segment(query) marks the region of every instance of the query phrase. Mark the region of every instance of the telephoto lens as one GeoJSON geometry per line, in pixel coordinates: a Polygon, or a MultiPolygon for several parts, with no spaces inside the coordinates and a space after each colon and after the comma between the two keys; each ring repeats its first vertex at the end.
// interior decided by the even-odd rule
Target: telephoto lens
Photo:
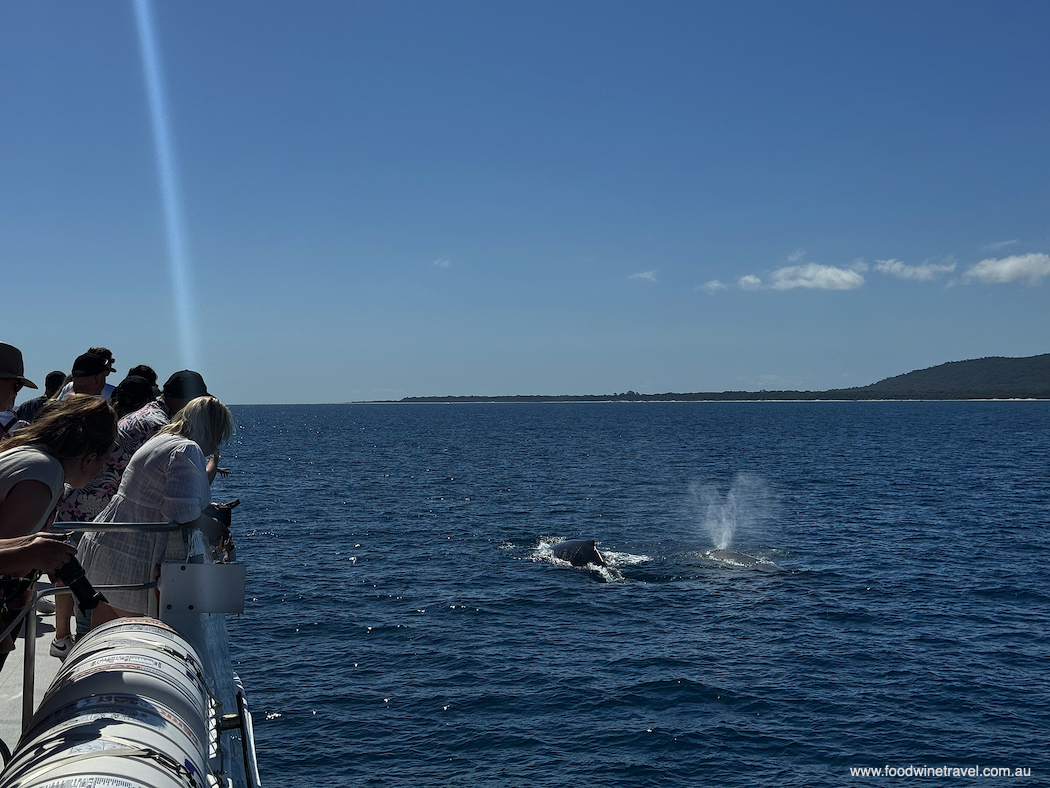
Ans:
{"type": "Polygon", "coordinates": [[[83,610],[92,610],[101,602],[107,601],[103,595],[95,589],[87,578],[80,563],[74,556],[68,562],[56,570],[57,577],[65,583],[76,598],[78,606],[83,610]]]}

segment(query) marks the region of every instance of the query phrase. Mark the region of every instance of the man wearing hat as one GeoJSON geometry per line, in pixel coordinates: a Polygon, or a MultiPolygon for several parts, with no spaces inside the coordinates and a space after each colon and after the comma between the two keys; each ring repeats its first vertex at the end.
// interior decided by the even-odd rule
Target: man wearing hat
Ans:
{"type": "Polygon", "coordinates": [[[24,367],[22,353],[17,347],[4,343],[0,343],[0,429],[2,433],[1,437],[6,437],[8,427],[12,428],[18,423],[18,419],[13,413],[15,400],[19,391],[24,387],[36,389],[39,387],[24,376],[24,367]]]}
{"type": "Polygon", "coordinates": [[[64,399],[69,393],[84,394],[100,396],[108,401],[115,386],[106,382],[106,378],[112,369],[107,360],[91,352],[87,352],[77,357],[72,370],[72,382],[59,394],[58,399],[64,399]]]}
{"type": "Polygon", "coordinates": [[[123,450],[114,457],[122,457],[125,466],[133,453],[172,419],[192,399],[209,394],[204,381],[199,373],[189,370],[184,370],[172,374],[164,385],[161,395],[138,410],[123,417],[118,424],[118,434],[117,441],[123,450]]]}
{"type": "Polygon", "coordinates": [[[116,370],[113,365],[114,359],[112,353],[107,347],[91,347],[83,354],[77,357],[71,374],[72,380],[64,386],[55,399],[60,400],[64,399],[71,393],[83,393],[101,396],[109,402],[115,386],[106,382],[105,377],[116,370]],[[101,383],[94,379],[101,374],[101,383]],[[77,381],[78,377],[82,379],[78,386],[77,381]],[[87,359],[88,355],[95,358],[87,359]]]}

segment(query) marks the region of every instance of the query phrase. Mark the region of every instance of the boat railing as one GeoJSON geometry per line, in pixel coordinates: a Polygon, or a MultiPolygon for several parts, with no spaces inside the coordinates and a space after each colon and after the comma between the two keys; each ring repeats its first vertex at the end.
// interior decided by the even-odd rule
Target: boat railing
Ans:
{"type": "Polygon", "coordinates": [[[91,532],[171,532],[178,530],[184,526],[176,522],[162,523],[129,523],[107,522],[55,522],[50,530],[63,533],[91,532]]]}
{"type": "MultiPolygon", "coordinates": [[[[233,560],[199,563],[201,556],[187,557],[184,563],[173,562],[179,571],[171,572],[169,577],[162,571],[157,581],[138,584],[93,586],[98,591],[136,591],[157,589],[163,605],[157,616],[179,631],[179,623],[200,613],[243,613],[245,578],[245,567],[233,560]]],[[[34,715],[36,646],[38,615],[36,603],[42,599],[72,592],[66,587],[37,589],[31,601],[0,634],[0,640],[15,631],[25,618],[22,702],[22,731],[26,731],[34,715]]],[[[245,783],[248,788],[256,788],[260,783],[252,719],[239,679],[235,675],[237,713],[223,715],[218,733],[240,731],[245,783]]],[[[187,527],[177,523],[119,523],[64,522],[53,524],[52,531],[65,533],[78,532],[172,533],[187,527]]]]}
{"type": "MultiPolygon", "coordinates": [[[[25,619],[22,701],[22,729],[26,728],[32,718],[34,710],[37,619],[36,602],[47,597],[71,593],[67,587],[39,589],[30,601],[0,635],[0,640],[15,632],[21,623],[25,619]]],[[[105,523],[83,522],[55,522],[51,530],[62,533],[95,531],[116,532],[174,532],[183,527],[178,523],[105,523]]],[[[106,591],[125,590],[146,590],[157,587],[155,583],[126,585],[97,586],[96,590],[106,591]]]]}

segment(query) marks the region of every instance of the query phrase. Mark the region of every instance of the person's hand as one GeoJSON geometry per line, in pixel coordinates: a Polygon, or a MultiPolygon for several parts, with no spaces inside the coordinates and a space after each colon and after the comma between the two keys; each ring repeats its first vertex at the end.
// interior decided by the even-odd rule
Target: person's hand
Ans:
{"type": "Polygon", "coordinates": [[[218,504],[213,502],[206,508],[205,513],[220,523],[225,529],[229,528],[232,522],[232,509],[224,504],[218,504]]]}
{"type": "Polygon", "coordinates": [[[217,467],[216,471],[218,475],[224,478],[228,477],[230,475],[231,469],[227,467],[217,467]]]}
{"type": "Polygon", "coordinates": [[[76,552],[76,548],[64,540],[64,535],[46,532],[40,532],[34,534],[6,539],[0,539],[0,573],[19,576],[24,576],[35,570],[45,571],[49,572],[67,563],[76,552]]]}

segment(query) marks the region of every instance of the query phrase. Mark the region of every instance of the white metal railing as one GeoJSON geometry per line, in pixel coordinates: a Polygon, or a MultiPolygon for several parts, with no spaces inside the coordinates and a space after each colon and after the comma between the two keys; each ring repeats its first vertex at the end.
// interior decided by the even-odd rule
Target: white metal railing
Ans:
{"type": "Polygon", "coordinates": [[[162,523],[133,523],[99,522],[55,522],[51,527],[51,531],[64,533],[81,532],[171,532],[176,531],[184,526],[176,522],[162,523]]]}
{"type": "MultiPolygon", "coordinates": [[[[163,573],[159,581],[139,584],[94,586],[97,591],[137,591],[157,588],[163,598],[167,593],[177,609],[172,613],[173,604],[167,604],[163,619],[173,619],[170,623],[178,622],[178,616],[197,615],[193,612],[243,612],[244,584],[244,565],[235,563],[191,564],[194,558],[187,555],[186,564],[174,564],[182,569],[166,582],[163,573]],[[208,605],[211,596],[216,594],[215,606],[208,605]],[[228,592],[222,587],[232,583],[232,587],[228,592]]],[[[30,602],[0,635],[0,640],[17,629],[25,618],[24,647],[22,725],[23,733],[31,721],[34,713],[36,644],[38,615],[35,604],[38,600],[62,594],[71,595],[69,587],[53,587],[35,591],[30,602]]],[[[261,785],[256,757],[254,732],[251,716],[239,680],[234,676],[237,686],[236,699],[237,713],[228,715],[217,735],[225,731],[240,730],[243,753],[246,787],[251,788],[261,785]]],[[[184,528],[178,523],[119,523],[63,522],[52,525],[52,531],[65,533],[83,532],[172,533],[184,528]]]]}
{"type": "MultiPolygon", "coordinates": [[[[71,594],[68,588],[60,587],[37,591],[31,600],[0,635],[0,640],[14,632],[25,618],[23,679],[22,698],[22,726],[23,732],[32,717],[34,710],[37,615],[36,602],[40,599],[61,594],[71,594]]],[[[105,523],[83,522],[61,522],[53,524],[51,530],[64,533],[77,532],[174,532],[183,527],[178,523],[105,523]]],[[[156,583],[98,586],[95,590],[146,590],[156,587],[156,583]]]]}

